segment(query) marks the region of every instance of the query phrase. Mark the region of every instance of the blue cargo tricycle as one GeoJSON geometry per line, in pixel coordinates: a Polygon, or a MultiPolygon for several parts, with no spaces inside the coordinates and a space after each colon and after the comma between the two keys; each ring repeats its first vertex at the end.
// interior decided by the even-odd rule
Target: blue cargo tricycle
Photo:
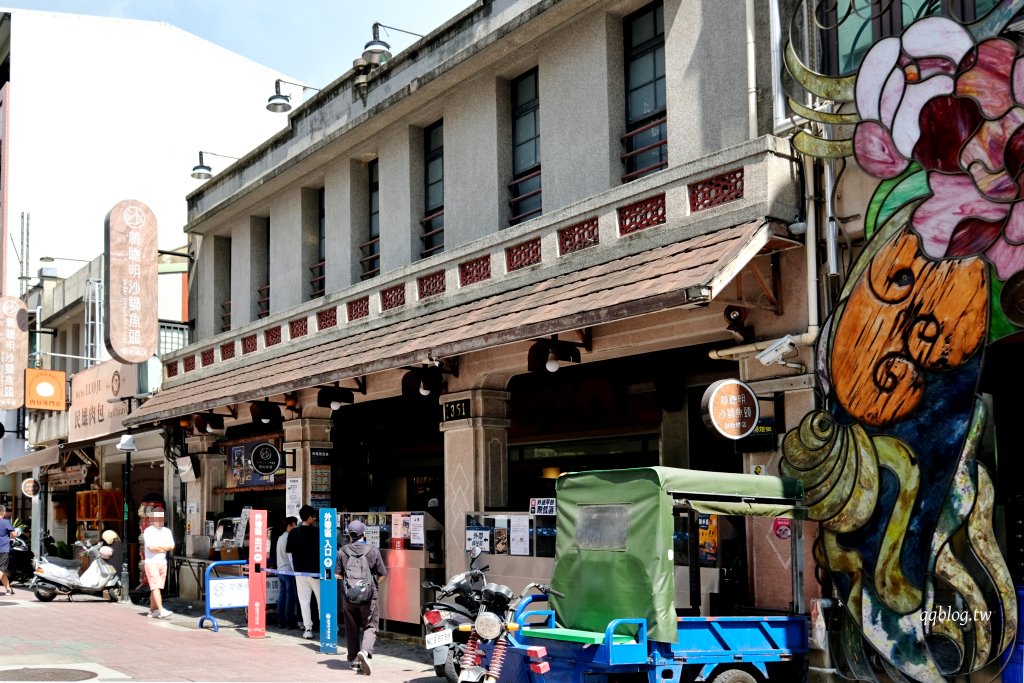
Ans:
{"type": "MultiPolygon", "coordinates": [[[[700,591],[697,533],[688,533],[691,606],[677,608],[675,601],[674,542],[675,515],[687,515],[689,531],[696,530],[696,513],[793,518],[803,517],[802,490],[798,481],[781,477],[729,474],[658,467],[563,474],[556,483],[557,507],[556,561],[552,585],[565,595],[526,595],[516,606],[508,643],[514,679],[536,683],[680,683],[684,681],[712,681],[716,683],[752,683],[768,679],[791,682],[806,680],[808,625],[806,616],[700,616],[700,591]]],[[[794,562],[794,596],[801,594],[799,561],[794,562]]],[[[794,525],[794,557],[799,556],[798,525],[794,525]]]]}

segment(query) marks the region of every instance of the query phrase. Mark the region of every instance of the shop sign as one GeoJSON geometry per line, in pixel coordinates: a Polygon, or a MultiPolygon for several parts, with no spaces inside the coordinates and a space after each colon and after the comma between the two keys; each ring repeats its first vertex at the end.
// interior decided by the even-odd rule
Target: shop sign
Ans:
{"type": "Polygon", "coordinates": [[[443,410],[442,421],[445,422],[463,419],[468,419],[471,415],[471,406],[469,397],[460,400],[445,402],[443,404],[443,410]]]}
{"type": "Polygon", "coordinates": [[[257,473],[265,476],[272,475],[281,468],[281,455],[278,449],[272,443],[260,443],[253,448],[251,454],[251,465],[253,470],[257,473]]]}
{"type": "Polygon", "coordinates": [[[757,425],[759,417],[759,408],[757,399],[753,391],[747,384],[735,379],[724,379],[711,384],[705,392],[702,401],[702,413],[706,426],[725,438],[735,440],[741,439],[753,433],[757,425]]]}
{"type": "Polygon", "coordinates": [[[85,484],[88,467],[84,465],[58,469],[47,472],[47,482],[50,487],[75,486],[85,484]]]}
{"type": "Polygon", "coordinates": [[[25,406],[29,409],[48,410],[64,412],[67,408],[66,401],[66,373],[62,371],[57,371],[28,368],[25,372],[25,406]]]}
{"type": "Polygon", "coordinates": [[[698,525],[698,558],[701,566],[710,567],[717,567],[719,539],[717,515],[698,513],[697,517],[698,525]]]}
{"type": "Polygon", "coordinates": [[[21,485],[21,490],[24,496],[29,497],[35,497],[39,492],[40,488],[38,482],[32,478],[28,478],[23,481],[21,485]]]}
{"type": "Polygon", "coordinates": [[[0,317],[3,327],[0,349],[0,410],[16,410],[24,404],[24,374],[28,358],[28,317],[26,303],[18,298],[9,296],[0,298],[0,317]]]}
{"type": "Polygon", "coordinates": [[[335,508],[326,507],[319,510],[320,545],[320,595],[323,599],[317,601],[320,606],[320,650],[322,654],[337,654],[337,610],[338,600],[335,574],[337,567],[337,513],[335,508]]]}
{"type": "Polygon", "coordinates": [[[267,526],[267,510],[250,510],[249,555],[248,568],[250,580],[248,586],[248,629],[247,634],[249,638],[263,638],[266,634],[266,612],[267,598],[265,564],[266,556],[269,552],[269,538],[267,526]]]}
{"type": "Polygon", "coordinates": [[[73,442],[98,438],[124,430],[123,421],[127,416],[127,400],[114,400],[137,394],[137,368],[111,360],[81,371],[72,376],[72,387],[71,408],[68,417],[68,441],[73,442]]]}
{"type": "Polygon", "coordinates": [[[124,363],[143,363],[156,354],[158,332],[157,303],[158,279],[157,222],[152,210],[142,202],[128,199],[117,203],[108,213],[105,222],[105,281],[108,285],[105,303],[106,325],[104,329],[105,345],[113,358],[124,363]]]}
{"type": "Polygon", "coordinates": [[[783,540],[789,539],[792,535],[792,520],[785,518],[775,518],[773,521],[773,532],[776,537],[783,540]]]}

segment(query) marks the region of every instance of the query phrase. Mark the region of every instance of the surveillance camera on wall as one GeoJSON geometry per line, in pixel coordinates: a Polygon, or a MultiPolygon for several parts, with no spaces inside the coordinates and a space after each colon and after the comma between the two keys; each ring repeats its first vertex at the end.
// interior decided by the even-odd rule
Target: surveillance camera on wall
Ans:
{"type": "Polygon", "coordinates": [[[797,349],[794,337],[787,335],[774,342],[756,355],[757,360],[763,365],[767,366],[784,361],[786,357],[797,349]]]}

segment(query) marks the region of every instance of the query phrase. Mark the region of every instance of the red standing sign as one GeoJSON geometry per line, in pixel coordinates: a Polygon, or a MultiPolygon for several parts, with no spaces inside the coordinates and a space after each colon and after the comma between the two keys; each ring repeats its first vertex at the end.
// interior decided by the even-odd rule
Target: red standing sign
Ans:
{"type": "Polygon", "coordinates": [[[249,528],[249,559],[248,563],[249,583],[248,638],[263,638],[266,634],[266,563],[269,550],[269,539],[267,525],[267,510],[251,510],[249,528]]]}

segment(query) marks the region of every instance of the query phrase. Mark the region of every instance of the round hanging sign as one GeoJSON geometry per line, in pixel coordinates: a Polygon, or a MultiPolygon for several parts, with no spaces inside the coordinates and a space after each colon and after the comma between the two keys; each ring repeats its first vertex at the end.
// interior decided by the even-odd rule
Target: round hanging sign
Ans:
{"type": "Polygon", "coordinates": [[[723,437],[734,440],[744,438],[753,432],[757,426],[759,415],[758,401],[752,389],[745,383],[735,379],[724,379],[711,384],[704,393],[702,400],[702,414],[706,425],[723,437]]]}
{"type": "Polygon", "coordinates": [[[40,488],[38,482],[32,478],[28,478],[22,482],[21,487],[22,493],[27,497],[32,497],[38,495],[40,488]]]}
{"type": "Polygon", "coordinates": [[[254,447],[251,454],[251,462],[253,470],[262,475],[273,475],[281,466],[281,456],[279,451],[273,444],[267,443],[261,443],[254,447]]]}

